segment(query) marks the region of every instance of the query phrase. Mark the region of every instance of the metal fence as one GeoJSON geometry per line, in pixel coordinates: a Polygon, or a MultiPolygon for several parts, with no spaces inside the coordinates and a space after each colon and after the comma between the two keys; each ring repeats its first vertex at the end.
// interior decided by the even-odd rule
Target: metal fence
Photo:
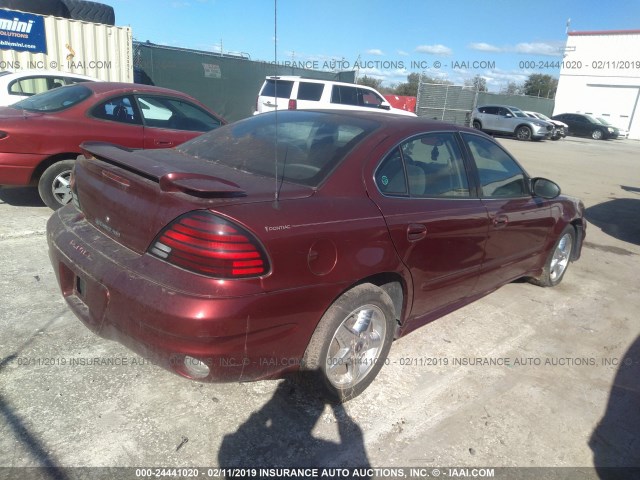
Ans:
{"type": "Polygon", "coordinates": [[[293,75],[319,79],[355,83],[355,71],[331,72],[304,69],[266,62],[253,61],[245,56],[221,54],[159,45],[148,43],[134,42],[134,76],[137,83],[150,84],[174,89],[188,93],[230,121],[250,117],[253,113],[257,96],[266,76],[277,75],[293,75]]]}
{"type": "Polygon", "coordinates": [[[418,116],[445,121],[451,123],[468,126],[471,124],[471,117],[473,109],[477,106],[488,105],[508,105],[517,107],[523,110],[540,112],[551,117],[554,106],[554,99],[534,97],[522,95],[510,95],[479,92],[470,86],[427,83],[421,80],[418,88],[416,112],[418,116]]]}

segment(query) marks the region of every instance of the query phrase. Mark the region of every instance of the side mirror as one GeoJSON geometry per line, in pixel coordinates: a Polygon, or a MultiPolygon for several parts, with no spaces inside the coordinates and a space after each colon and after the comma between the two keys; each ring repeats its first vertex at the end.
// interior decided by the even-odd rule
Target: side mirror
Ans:
{"type": "Polygon", "coordinates": [[[380,109],[389,110],[391,109],[391,105],[387,103],[381,103],[379,106],[380,109]]]}
{"type": "Polygon", "coordinates": [[[546,199],[553,199],[559,196],[561,192],[560,186],[554,182],[545,178],[538,177],[531,180],[532,191],[534,196],[539,197],[546,199]]]}
{"type": "Polygon", "coordinates": [[[505,118],[512,118],[513,116],[511,113],[507,113],[503,116],[505,116],[505,118]]]}

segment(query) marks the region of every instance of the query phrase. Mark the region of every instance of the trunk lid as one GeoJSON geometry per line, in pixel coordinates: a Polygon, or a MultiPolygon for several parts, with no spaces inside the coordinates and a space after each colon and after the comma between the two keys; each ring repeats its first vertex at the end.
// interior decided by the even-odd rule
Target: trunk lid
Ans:
{"type": "MultiPolygon", "coordinates": [[[[275,182],[273,178],[267,178],[198,159],[171,149],[149,150],[133,150],[104,143],[88,142],[81,145],[86,155],[78,157],[75,168],[74,197],[88,222],[121,244],[139,253],[145,252],[158,233],[175,218],[189,211],[203,209],[212,210],[233,204],[246,203],[273,202],[275,195],[275,182]]],[[[315,190],[311,187],[283,183],[279,192],[280,201],[311,196],[315,190]]]]}

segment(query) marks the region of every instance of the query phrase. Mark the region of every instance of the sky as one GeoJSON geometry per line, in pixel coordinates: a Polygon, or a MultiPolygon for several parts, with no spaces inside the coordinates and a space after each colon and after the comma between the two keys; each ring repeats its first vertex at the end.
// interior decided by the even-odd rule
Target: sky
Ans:
{"type": "MultiPolygon", "coordinates": [[[[206,51],[246,54],[253,60],[287,63],[322,70],[357,70],[359,76],[367,75],[382,80],[385,87],[405,82],[408,74],[416,72],[461,84],[477,75],[484,77],[490,91],[500,92],[510,82],[522,83],[533,73],[559,76],[568,23],[569,31],[614,30],[640,30],[640,0],[554,0],[505,1],[501,0],[235,0],[100,0],[114,7],[117,26],[131,26],[135,40],[206,51]]],[[[611,52],[613,60],[615,55],[629,52],[611,52]]]]}

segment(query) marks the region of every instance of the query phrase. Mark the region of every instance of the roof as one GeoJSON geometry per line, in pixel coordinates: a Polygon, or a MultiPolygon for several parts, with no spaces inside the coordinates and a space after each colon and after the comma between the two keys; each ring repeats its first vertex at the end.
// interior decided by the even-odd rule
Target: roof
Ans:
{"type": "Polygon", "coordinates": [[[576,31],[568,32],[568,36],[588,36],[611,35],[640,35],[640,30],[606,30],[602,31],[576,31]]]}

